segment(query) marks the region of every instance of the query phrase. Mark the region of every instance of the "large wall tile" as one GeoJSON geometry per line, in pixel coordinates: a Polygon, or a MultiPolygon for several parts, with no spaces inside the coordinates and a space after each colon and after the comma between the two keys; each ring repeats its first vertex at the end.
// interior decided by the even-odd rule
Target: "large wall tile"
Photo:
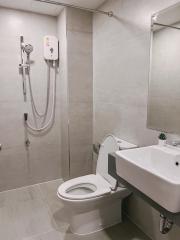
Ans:
{"type": "Polygon", "coordinates": [[[85,145],[81,145],[71,146],[70,153],[71,161],[70,170],[70,174],[71,178],[73,178],[85,175],[92,173],[92,145],[83,144],[85,145]]]}
{"type": "Polygon", "coordinates": [[[48,181],[50,180],[59,178],[60,175],[61,177],[61,163],[60,158],[61,160],[61,154],[60,149],[58,144],[56,145],[51,145],[45,144],[41,145],[39,144],[31,147],[29,151],[29,155],[27,155],[27,164],[29,175],[28,173],[30,185],[31,184],[35,184],[33,183],[48,181]]]}
{"type": "Polygon", "coordinates": [[[60,64],[59,85],[59,96],[56,98],[60,99],[61,117],[61,146],[62,152],[61,150],[62,166],[62,176],[64,180],[69,178],[69,170],[70,166],[68,165],[70,164],[69,157],[69,128],[68,124],[69,118],[68,105],[69,99],[68,94],[68,78],[67,63],[68,65],[67,58],[67,39],[66,35],[67,27],[67,17],[66,15],[67,13],[65,8],[58,17],[57,22],[57,29],[58,35],[60,42],[59,48],[60,54],[60,64]]]}
{"type": "Polygon", "coordinates": [[[12,147],[8,149],[3,149],[0,153],[0,191],[2,191],[27,185],[28,183],[28,173],[26,156],[26,152],[24,148],[22,147],[12,147]]]}
{"type": "Polygon", "coordinates": [[[71,178],[92,172],[92,152],[93,108],[93,69],[92,46],[92,15],[87,12],[68,8],[62,13],[66,21],[61,17],[59,20],[59,26],[67,26],[64,30],[66,38],[64,39],[62,31],[59,27],[59,33],[62,39],[64,48],[60,50],[64,52],[63,59],[64,65],[67,65],[67,69],[63,68],[61,77],[62,85],[62,108],[61,106],[62,114],[62,124],[63,128],[61,133],[62,137],[62,142],[63,164],[66,170],[66,180],[69,176],[71,178]],[[70,175],[67,174],[68,170],[70,175]]]}
{"type": "Polygon", "coordinates": [[[78,9],[68,8],[67,11],[67,28],[72,31],[87,32],[91,32],[92,34],[92,13],[78,9]]]}
{"type": "MultiPolygon", "coordinates": [[[[25,42],[33,45],[34,49],[31,55],[32,64],[31,65],[31,78],[33,91],[38,110],[43,111],[45,106],[47,82],[47,66],[43,57],[43,36],[47,35],[57,35],[56,30],[56,18],[44,15],[30,13],[23,11],[8,9],[4,8],[0,8],[0,81],[1,85],[0,90],[0,109],[1,113],[0,120],[0,142],[3,148],[0,154],[0,191],[20,187],[29,184],[41,182],[54,179],[61,177],[61,143],[60,132],[61,125],[60,102],[60,98],[57,98],[56,105],[56,112],[53,126],[46,133],[37,135],[28,134],[31,146],[26,150],[25,143],[27,133],[24,127],[23,116],[25,112],[29,113],[29,121],[32,117],[32,112],[30,106],[30,100],[29,91],[27,91],[27,102],[25,103],[23,99],[22,82],[22,77],[19,73],[20,53],[20,35],[23,35],[25,42]]],[[[59,87],[59,78],[57,75],[57,84],[56,95],[60,96],[59,87]]],[[[51,77],[54,78],[54,74],[51,70],[51,77]]],[[[49,102],[51,106],[52,101],[49,102]]]]}
{"type": "Polygon", "coordinates": [[[72,102],[92,102],[93,86],[92,82],[93,76],[92,52],[92,35],[93,34],[89,33],[69,31],[67,32],[68,38],[68,55],[69,59],[68,68],[69,90],[69,101],[72,102]]]}
{"type": "Polygon", "coordinates": [[[72,103],[68,106],[70,107],[69,113],[70,119],[70,124],[69,128],[70,134],[70,145],[74,146],[84,144],[92,144],[92,119],[93,115],[92,108],[92,104],[82,103],[72,103]]]}
{"type": "Polygon", "coordinates": [[[5,190],[33,184],[59,178],[61,175],[61,154],[60,150],[59,145],[43,144],[32,144],[27,150],[22,146],[5,149],[0,153],[0,192],[5,190]]]}

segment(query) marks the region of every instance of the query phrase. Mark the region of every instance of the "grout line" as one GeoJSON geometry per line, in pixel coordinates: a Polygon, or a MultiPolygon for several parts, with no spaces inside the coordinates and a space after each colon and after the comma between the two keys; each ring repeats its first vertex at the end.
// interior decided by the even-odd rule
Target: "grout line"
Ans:
{"type": "MultiPolygon", "coordinates": [[[[43,189],[41,187],[39,183],[39,189],[42,200],[44,203],[45,204],[46,204],[49,216],[51,220],[52,225],[51,225],[54,230],[58,232],[59,232],[59,228],[57,223],[53,215],[53,213],[50,207],[50,205],[46,196],[47,195],[43,193],[43,189]]],[[[54,193],[57,198],[58,198],[56,190],[54,193]]],[[[59,199],[58,199],[59,201],[61,200],[59,199]]]]}
{"type": "Polygon", "coordinates": [[[33,240],[34,238],[42,235],[47,234],[53,231],[54,230],[48,230],[50,231],[39,233],[40,234],[35,234],[28,237],[25,237],[21,240],[31,240],[32,239],[33,240]]]}
{"type": "Polygon", "coordinates": [[[45,182],[35,183],[37,184],[28,185],[17,188],[5,190],[0,192],[0,194],[3,193],[11,191],[20,190],[30,187],[34,187],[39,185],[48,183],[60,180],[63,182],[64,182],[63,178],[57,178],[59,179],[50,180],[45,182]]]}
{"type": "MultiPolygon", "coordinates": [[[[47,200],[47,198],[43,192],[40,186],[40,183],[38,187],[39,187],[40,194],[43,202],[46,204],[49,216],[52,221],[52,222],[55,226],[57,230],[58,228],[58,226],[53,216],[53,214],[50,208],[49,204],[47,200]]],[[[56,195],[56,192],[55,193],[56,195]]]]}

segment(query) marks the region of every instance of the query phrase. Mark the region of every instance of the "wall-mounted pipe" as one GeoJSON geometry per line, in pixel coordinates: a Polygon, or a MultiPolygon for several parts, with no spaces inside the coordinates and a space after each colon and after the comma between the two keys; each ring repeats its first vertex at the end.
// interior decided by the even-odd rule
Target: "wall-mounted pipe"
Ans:
{"type": "Polygon", "coordinates": [[[100,148],[101,144],[99,143],[94,143],[93,146],[93,152],[98,155],[99,153],[100,148]]]}
{"type": "Polygon", "coordinates": [[[64,3],[51,0],[35,0],[33,1],[37,1],[39,2],[52,4],[61,6],[74,8],[83,10],[95,13],[103,14],[108,16],[111,17],[113,16],[113,12],[112,11],[108,11],[108,12],[100,10],[94,9],[84,7],[76,6],[78,5],[68,4],[64,3]]]}
{"type": "Polygon", "coordinates": [[[160,214],[160,231],[162,234],[166,234],[172,229],[173,225],[173,221],[169,219],[162,214],[160,214]]]}

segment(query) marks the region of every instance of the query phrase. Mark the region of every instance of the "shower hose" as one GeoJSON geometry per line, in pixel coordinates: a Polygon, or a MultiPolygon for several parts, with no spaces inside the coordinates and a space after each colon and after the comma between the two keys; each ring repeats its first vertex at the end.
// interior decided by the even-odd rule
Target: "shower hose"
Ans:
{"type": "Polygon", "coordinates": [[[51,64],[48,60],[47,63],[47,85],[46,100],[45,109],[43,113],[42,113],[37,109],[36,104],[34,98],[32,86],[31,81],[30,64],[29,60],[27,61],[28,65],[27,78],[28,78],[29,88],[31,103],[32,110],[36,126],[37,119],[41,119],[41,127],[35,127],[30,124],[26,118],[26,121],[25,122],[27,126],[30,130],[40,132],[46,130],[50,127],[53,121],[55,112],[55,108],[56,82],[57,71],[56,67],[56,63],[54,60],[54,72],[55,70],[54,77],[53,85],[52,102],[52,107],[49,119],[46,121],[48,113],[49,104],[50,100],[50,86],[51,74],[50,75],[51,68],[51,64]]]}

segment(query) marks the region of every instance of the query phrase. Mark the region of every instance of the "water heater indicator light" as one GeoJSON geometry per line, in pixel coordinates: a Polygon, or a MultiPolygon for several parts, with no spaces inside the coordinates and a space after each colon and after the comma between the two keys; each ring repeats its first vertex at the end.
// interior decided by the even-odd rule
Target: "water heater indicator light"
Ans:
{"type": "Polygon", "coordinates": [[[44,58],[47,60],[58,60],[58,54],[59,56],[58,49],[58,39],[54,36],[45,36],[44,39],[44,58]]]}

